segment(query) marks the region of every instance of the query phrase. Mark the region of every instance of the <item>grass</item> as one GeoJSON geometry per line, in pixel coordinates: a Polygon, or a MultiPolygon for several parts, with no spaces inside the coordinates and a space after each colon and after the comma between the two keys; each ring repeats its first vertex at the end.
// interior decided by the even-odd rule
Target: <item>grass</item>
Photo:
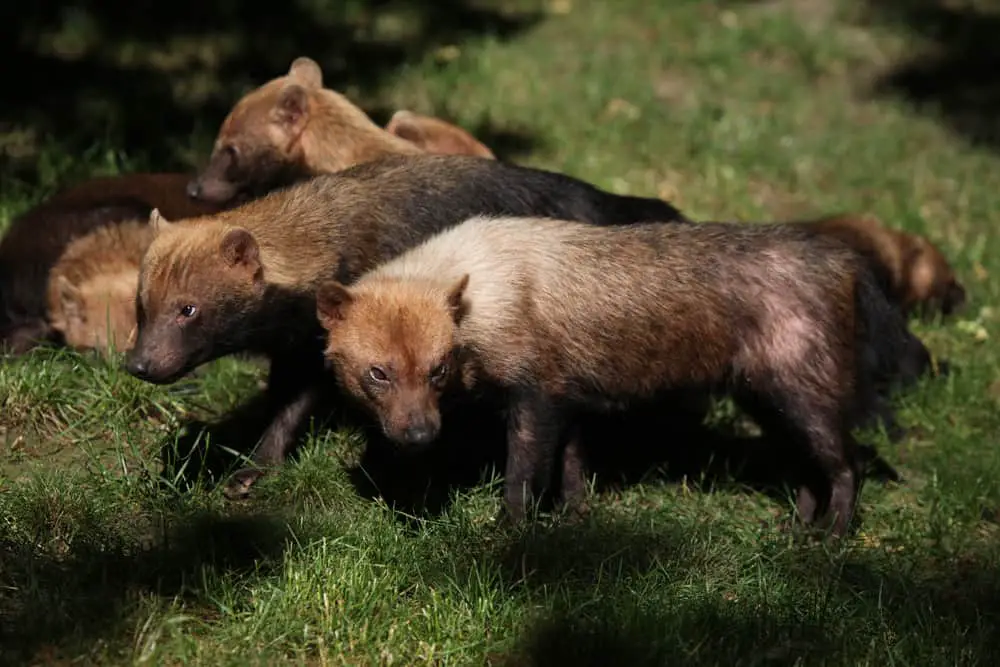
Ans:
{"type": "MultiPolygon", "coordinates": [[[[315,428],[295,461],[262,482],[249,502],[228,503],[212,484],[188,484],[183,469],[161,474],[161,448],[169,452],[185,421],[219,416],[256,392],[259,366],[226,358],[180,386],[156,387],[135,381],[117,366],[64,351],[42,350],[0,366],[0,658],[2,664],[405,664],[990,665],[1000,648],[1000,347],[1000,243],[992,213],[1000,207],[1000,155],[965,139],[936,115],[896,97],[871,92],[877,79],[933,45],[927,35],[879,17],[856,0],[725,3],[573,0],[511,0],[501,5],[507,14],[542,12],[530,27],[503,39],[487,35],[441,38],[369,86],[343,86],[368,108],[406,108],[445,116],[515,149],[517,161],[571,173],[615,191],[666,196],[695,218],[761,220],[848,210],[871,211],[894,225],[928,235],[950,257],[972,297],[967,309],[953,320],[912,323],[937,356],[950,358],[955,372],[899,396],[899,411],[911,434],[901,443],[872,440],[906,478],[905,484],[864,486],[860,533],[838,546],[803,543],[776,529],[789,504],[729,482],[702,489],[697,476],[667,484],[657,475],[598,494],[589,517],[576,524],[545,516],[519,530],[494,525],[500,502],[496,478],[455,489],[440,512],[403,512],[358,491],[363,444],[355,434],[315,428]]],[[[114,144],[112,127],[106,137],[40,136],[24,167],[4,173],[0,215],[6,221],[72,177],[138,167],[169,168],[134,146],[114,144]],[[90,141],[91,150],[66,152],[90,141]]],[[[390,33],[400,27],[387,9],[370,20],[390,33]]],[[[194,138],[178,155],[205,155],[206,137],[194,138]]],[[[316,1],[306,4],[318,15],[337,12],[316,1]]],[[[406,470],[416,488],[426,481],[406,470]]]]}

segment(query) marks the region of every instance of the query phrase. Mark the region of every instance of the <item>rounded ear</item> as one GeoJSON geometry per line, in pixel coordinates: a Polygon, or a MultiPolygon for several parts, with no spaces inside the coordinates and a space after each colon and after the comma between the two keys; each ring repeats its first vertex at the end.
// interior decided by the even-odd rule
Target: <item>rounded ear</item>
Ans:
{"type": "Polygon", "coordinates": [[[464,316],[466,311],[466,304],[463,297],[470,279],[470,274],[466,273],[452,286],[447,295],[447,304],[449,309],[456,324],[458,324],[464,316]]]}
{"type": "Polygon", "coordinates": [[[322,322],[328,322],[334,320],[341,320],[345,319],[346,308],[352,303],[354,298],[347,287],[336,281],[331,281],[321,284],[317,289],[316,295],[317,317],[322,322]]]}
{"type": "Polygon", "coordinates": [[[241,228],[235,228],[227,231],[220,244],[220,252],[225,262],[231,267],[241,266],[249,270],[256,270],[260,265],[258,244],[250,232],[241,228]]]}
{"type": "Polygon", "coordinates": [[[274,111],[275,118],[280,123],[288,127],[293,128],[303,125],[308,115],[309,109],[308,93],[302,85],[292,83],[285,86],[279,94],[274,111]]]}
{"type": "Polygon", "coordinates": [[[303,85],[309,88],[322,88],[322,71],[317,62],[310,58],[303,56],[295,59],[291,64],[288,74],[288,76],[295,79],[303,85]]]}
{"type": "Polygon", "coordinates": [[[422,147],[426,139],[422,128],[418,123],[416,115],[407,110],[398,110],[393,115],[385,128],[387,132],[422,147]]]}
{"type": "Polygon", "coordinates": [[[153,230],[155,234],[158,234],[174,223],[168,220],[159,212],[158,208],[153,208],[150,214],[148,223],[153,230]]]}

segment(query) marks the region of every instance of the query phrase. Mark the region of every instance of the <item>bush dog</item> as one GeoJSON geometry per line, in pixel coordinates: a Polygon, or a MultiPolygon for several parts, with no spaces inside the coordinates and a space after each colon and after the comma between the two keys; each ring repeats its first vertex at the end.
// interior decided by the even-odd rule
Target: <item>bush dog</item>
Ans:
{"type": "Polygon", "coordinates": [[[71,241],[101,227],[125,220],[137,219],[148,220],[151,209],[158,208],[165,214],[180,218],[207,214],[219,210],[217,205],[190,200],[184,193],[189,176],[182,174],[141,173],[114,177],[94,178],[64,189],[41,204],[14,219],[0,242],[0,345],[11,353],[21,353],[41,342],[53,339],[54,333],[49,325],[47,313],[47,297],[50,271],[71,241]]]}
{"type": "Polygon", "coordinates": [[[816,232],[838,238],[868,258],[883,292],[907,314],[916,313],[926,316],[938,312],[944,315],[951,314],[963,306],[966,300],[966,290],[957,280],[953,270],[941,252],[927,239],[919,235],[884,227],[874,217],[851,215],[838,215],[802,223],[816,232]]]}
{"type": "Polygon", "coordinates": [[[104,226],[72,241],[51,271],[48,288],[48,308],[50,327],[62,337],[64,343],[76,349],[95,349],[100,352],[128,349],[135,327],[135,302],[140,261],[154,234],[147,219],[104,226]]]}
{"type": "MultiPolygon", "coordinates": [[[[656,220],[688,222],[678,210],[662,200],[610,194],[569,176],[472,157],[420,155],[388,157],[333,174],[323,175],[217,215],[170,224],[159,215],[150,216],[157,232],[141,264],[137,305],[138,338],[127,359],[127,368],[134,376],[155,383],[171,383],[202,363],[242,350],[271,357],[268,391],[274,417],[254,455],[257,464],[280,464],[323,383],[323,335],[315,314],[315,286],[330,277],[346,282],[428,237],[473,215],[539,215],[607,225],[656,220]]],[[[260,474],[259,470],[241,470],[228,492],[242,494],[260,474]]]]}
{"type": "Polygon", "coordinates": [[[416,145],[379,127],[360,109],[339,93],[323,87],[321,67],[310,58],[300,57],[293,61],[287,74],[269,81],[241,98],[223,121],[207,166],[188,186],[188,193],[192,198],[222,204],[239,195],[254,197],[318,174],[336,172],[354,165],[392,154],[423,154],[423,150],[416,145]]]}
{"type": "Polygon", "coordinates": [[[829,518],[834,535],[843,535],[853,513],[858,485],[856,445],[851,432],[857,416],[874,401],[877,351],[904,345],[909,335],[901,315],[884,299],[863,259],[844,245],[788,225],[704,223],[696,225],[646,224],[607,228],[549,219],[476,217],[443,232],[369,272],[349,287],[334,279],[317,288],[317,317],[328,334],[326,357],[346,391],[377,415],[387,437],[404,445],[432,441],[441,426],[439,399],[451,386],[496,388],[503,394],[508,416],[508,451],[504,502],[512,520],[524,518],[526,499],[544,491],[562,447],[577,447],[573,421],[583,412],[627,407],[630,403],[664,397],[664,392],[724,389],[768,431],[784,434],[817,473],[798,489],[798,513],[805,522],[829,518]]]}

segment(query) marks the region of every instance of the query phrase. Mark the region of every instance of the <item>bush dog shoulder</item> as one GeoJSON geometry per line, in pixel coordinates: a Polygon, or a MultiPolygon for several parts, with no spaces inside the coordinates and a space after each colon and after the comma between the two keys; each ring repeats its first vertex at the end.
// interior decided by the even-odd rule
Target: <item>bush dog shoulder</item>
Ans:
{"type": "MultiPolygon", "coordinates": [[[[272,357],[268,390],[275,416],[255,456],[257,463],[272,464],[282,461],[324,375],[322,333],[315,313],[315,286],[332,277],[347,283],[367,270],[413,246],[429,236],[474,215],[537,215],[572,219],[604,226],[654,220],[686,222],[685,216],[663,200],[613,195],[566,175],[470,157],[421,155],[390,157],[312,179],[218,215],[171,224],[153,215],[157,233],[142,261],[137,302],[138,335],[126,365],[133,375],[152,382],[170,383],[204,362],[238,351],[258,352],[272,357]]],[[[258,473],[248,473],[242,477],[250,485],[258,473]]]]}
{"type": "Polygon", "coordinates": [[[440,426],[439,397],[448,387],[486,385],[505,393],[508,413],[508,457],[504,502],[513,519],[524,517],[525,499],[543,491],[562,448],[575,444],[574,415],[583,410],[618,408],[683,389],[725,389],[767,430],[781,432],[799,446],[801,459],[816,466],[817,480],[799,489],[798,511],[810,523],[823,511],[837,535],[843,534],[853,513],[858,484],[855,443],[850,432],[859,411],[872,400],[875,372],[870,346],[902,343],[908,334],[901,316],[885,301],[861,258],[843,245],[790,226],[705,223],[694,225],[647,224],[607,229],[551,219],[472,218],[371,271],[349,287],[332,280],[317,291],[317,315],[328,334],[327,356],[345,389],[378,416],[387,437],[406,444],[433,440],[440,426]]]}

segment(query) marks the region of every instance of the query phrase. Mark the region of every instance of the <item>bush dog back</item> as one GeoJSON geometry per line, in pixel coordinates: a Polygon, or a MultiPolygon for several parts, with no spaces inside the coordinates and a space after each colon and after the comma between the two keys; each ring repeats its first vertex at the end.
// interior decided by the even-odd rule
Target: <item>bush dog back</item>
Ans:
{"type": "Polygon", "coordinates": [[[525,497],[544,491],[560,449],[575,441],[573,415],[581,410],[617,408],[684,389],[725,389],[767,429],[780,431],[800,446],[800,458],[816,465],[820,482],[800,488],[799,513],[808,522],[827,509],[835,533],[843,534],[852,515],[858,484],[852,426],[862,405],[872,400],[875,370],[867,350],[874,335],[901,345],[907,335],[904,322],[881,295],[861,258],[844,246],[787,225],[649,224],[609,229],[547,219],[472,218],[367,273],[349,288],[334,281],[320,287],[317,297],[318,318],[328,333],[327,356],[345,389],[378,416],[387,436],[401,443],[422,443],[434,438],[440,426],[439,397],[450,387],[496,387],[506,394],[508,406],[508,460],[505,488],[506,507],[514,519],[523,518],[525,497]]]}

